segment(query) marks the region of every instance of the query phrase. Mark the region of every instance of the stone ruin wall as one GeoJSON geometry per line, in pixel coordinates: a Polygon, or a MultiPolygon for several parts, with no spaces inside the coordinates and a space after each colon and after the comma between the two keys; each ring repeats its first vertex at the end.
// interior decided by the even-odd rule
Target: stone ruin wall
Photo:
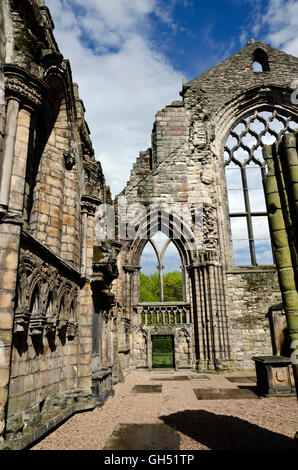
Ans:
{"type": "MultiPolygon", "coordinates": [[[[0,225],[0,279],[3,286],[0,329],[5,342],[5,363],[0,369],[0,435],[4,430],[12,445],[15,436],[20,446],[25,446],[76,411],[94,406],[92,387],[101,387],[101,399],[110,396],[112,385],[135,365],[133,355],[139,355],[139,365],[148,366],[148,340],[142,328],[134,323],[132,308],[138,301],[138,271],[129,272],[129,242],[125,241],[118,264],[120,280],[109,277],[110,261],[115,264],[117,257],[111,244],[105,251],[94,235],[96,205],[100,202],[112,202],[100,166],[95,159],[77,88],[72,82],[69,64],[60,54],[52,32],[53,26],[50,15],[42,0],[24,0],[21,4],[15,1],[3,0],[0,6],[0,58],[23,69],[4,72],[8,93],[20,97],[21,107],[18,115],[15,159],[12,172],[9,207],[17,217],[6,220],[0,225]],[[95,244],[103,252],[93,293],[98,301],[97,311],[93,312],[92,289],[95,244]],[[32,127],[42,121],[47,136],[44,147],[32,139],[32,127]],[[98,315],[97,324],[102,337],[95,355],[92,334],[94,314],[98,315]],[[36,164],[36,149],[39,158],[34,177],[34,189],[25,171],[27,154],[31,164],[36,164]],[[32,315],[34,286],[40,284],[39,304],[32,315]],[[48,308],[49,291],[53,293],[55,323],[48,308]],[[27,30],[23,18],[31,11],[27,21],[33,21],[32,30],[27,30]],[[13,82],[16,78],[22,82],[22,89],[14,89],[13,82]],[[24,272],[21,268],[24,259],[31,260],[24,272]],[[64,310],[59,310],[64,295],[66,304],[64,310]],[[25,220],[21,234],[20,216],[25,220]],[[51,75],[52,65],[58,74],[51,75]],[[24,44],[21,40],[22,35],[28,41],[24,44]],[[119,359],[121,368],[115,370],[119,359]],[[94,372],[96,381],[92,384],[94,372]]],[[[270,306],[281,301],[275,269],[233,268],[231,237],[228,228],[227,197],[222,159],[222,149],[227,133],[239,118],[259,106],[266,104],[292,110],[289,102],[290,84],[297,76],[297,59],[262,44],[251,42],[247,47],[202,76],[183,86],[182,101],[176,101],[157,113],[152,135],[152,148],[140,153],[127,186],[123,191],[129,202],[142,204],[171,203],[205,204],[203,239],[208,250],[216,250],[226,273],[223,283],[227,295],[229,335],[233,358],[238,369],[252,368],[251,356],[271,353],[269,325],[265,316],[270,306]],[[270,70],[260,74],[252,72],[252,55],[257,46],[263,48],[268,55],[270,70]]],[[[187,351],[190,340],[187,333],[178,338],[176,353],[182,357],[182,366],[188,366],[187,351]]],[[[0,153],[3,149],[6,101],[3,106],[0,121],[0,153]]],[[[138,208],[132,208],[130,216],[133,221],[138,214],[138,208]]],[[[188,285],[190,299],[193,293],[188,285]]]]}
{"type": "MultiPolygon", "coordinates": [[[[5,10],[4,31],[9,32],[9,41],[5,41],[2,27],[0,37],[0,54],[5,54],[10,65],[4,65],[6,96],[0,123],[0,151],[2,151],[3,122],[11,123],[16,115],[16,140],[13,160],[8,207],[0,223],[0,281],[3,288],[0,292],[0,329],[4,347],[5,360],[0,369],[0,448],[23,448],[74,412],[95,407],[92,385],[92,313],[93,309],[92,288],[95,212],[97,206],[110,198],[100,164],[95,159],[88,128],[84,118],[84,106],[79,97],[78,88],[72,81],[70,65],[60,53],[52,33],[53,25],[50,14],[43,1],[25,0],[21,3],[6,0],[0,4],[5,10]],[[9,101],[21,103],[16,113],[9,115],[5,111],[9,101]]],[[[109,377],[104,383],[106,397],[111,393],[112,383],[109,377]]],[[[116,349],[115,340],[118,332],[109,324],[114,336],[112,350],[116,349]]],[[[109,358],[111,366],[116,362],[114,352],[109,358]]],[[[96,295],[101,298],[100,287],[96,295]]],[[[109,331],[105,341],[110,341],[109,331]]],[[[0,24],[4,18],[0,15],[0,24]]]]}
{"type": "MultiPolygon", "coordinates": [[[[152,134],[152,148],[142,152],[133,167],[130,179],[121,195],[125,195],[130,203],[140,203],[146,205],[157,203],[204,203],[208,207],[204,219],[204,241],[208,249],[218,249],[221,261],[227,269],[226,277],[230,342],[232,349],[232,356],[238,368],[245,369],[253,367],[252,356],[272,353],[269,325],[268,320],[265,316],[270,306],[280,302],[281,297],[275,268],[248,268],[233,267],[233,255],[231,234],[229,228],[228,202],[223,161],[223,146],[227,134],[239,118],[253,112],[255,108],[274,105],[278,109],[283,109],[297,116],[297,109],[291,105],[290,98],[292,91],[290,85],[297,75],[298,63],[296,58],[263,44],[251,41],[246,48],[191,82],[184,84],[182,92],[183,102],[174,102],[157,113],[152,134]],[[259,73],[253,72],[252,66],[254,50],[261,48],[268,56],[269,70],[259,73]]],[[[130,220],[137,220],[139,209],[132,206],[130,220]]]]}

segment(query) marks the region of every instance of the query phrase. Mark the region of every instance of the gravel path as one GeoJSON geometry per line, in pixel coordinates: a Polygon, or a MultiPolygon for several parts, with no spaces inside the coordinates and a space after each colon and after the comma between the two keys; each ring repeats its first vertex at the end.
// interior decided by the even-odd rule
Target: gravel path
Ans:
{"type": "Polygon", "coordinates": [[[295,397],[279,398],[207,400],[198,400],[192,390],[198,388],[237,388],[237,384],[229,382],[225,377],[232,376],[254,376],[254,372],[237,372],[222,374],[205,374],[211,379],[204,381],[195,380],[183,381],[160,381],[156,379],[173,375],[182,376],[195,374],[189,370],[170,373],[141,371],[135,371],[126,377],[126,382],[115,385],[115,396],[109,399],[102,408],[98,408],[92,411],[77,414],[32,448],[34,450],[101,450],[118,423],[165,423],[179,432],[181,450],[262,449],[298,449],[292,438],[297,430],[297,402],[295,397]],[[135,384],[162,384],[162,393],[150,394],[142,394],[130,393],[135,384]]]}

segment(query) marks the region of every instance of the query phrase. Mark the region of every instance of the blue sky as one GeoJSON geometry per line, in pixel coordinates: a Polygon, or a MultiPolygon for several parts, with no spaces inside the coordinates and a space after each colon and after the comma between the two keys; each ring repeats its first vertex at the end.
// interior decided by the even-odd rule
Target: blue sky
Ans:
{"type": "MultiPolygon", "coordinates": [[[[101,162],[105,176],[114,196],[122,190],[129,178],[130,172],[139,152],[151,147],[151,133],[156,112],[180,97],[183,76],[189,81],[219,63],[245,46],[251,38],[264,42],[298,57],[298,0],[211,0],[207,1],[195,0],[46,0],[55,24],[55,36],[59,47],[65,58],[70,60],[74,81],[79,84],[80,95],[86,107],[86,117],[90,130],[96,158],[101,162]]],[[[176,256],[176,263],[180,262],[176,256]]]]}

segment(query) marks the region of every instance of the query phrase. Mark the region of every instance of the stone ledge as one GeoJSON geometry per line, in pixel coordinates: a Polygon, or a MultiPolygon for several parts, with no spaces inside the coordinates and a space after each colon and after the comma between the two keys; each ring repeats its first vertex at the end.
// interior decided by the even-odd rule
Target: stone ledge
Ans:
{"type": "Polygon", "coordinates": [[[237,274],[258,273],[277,272],[276,266],[274,265],[265,265],[261,266],[238,266],[227,268],[225,271],[226,274],[237,274]]]}
{"type": "Polygon", "coordinates": [[[110,375],[112,375],[112,369],[107,369],[105,370],[101,370],[96,372],[92,374],[92,380],[100,380],[110,375]]]}

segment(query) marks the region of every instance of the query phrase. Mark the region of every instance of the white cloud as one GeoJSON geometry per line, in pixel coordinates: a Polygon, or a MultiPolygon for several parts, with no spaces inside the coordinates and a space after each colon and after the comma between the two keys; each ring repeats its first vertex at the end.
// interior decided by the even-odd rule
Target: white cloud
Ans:
{"type": "Polygon", "coordinates": [[[55,24],[54,33],[59,47],[64,56],[70,60],[74,81],[79,84],[80,94],[86,108],[86,119],[91,131],[91,137],[97,159],[101,161],[107,181],[111,186],[114,195],[120,192],[129,178],[132,165],[138,156],[138,152],[151,146],[151,132],[155,114],[160,109],[179,97],[181,86],[182,73],[175,70],[163,55],[157,49],[150,40],[150,15],[158,16],[161,20],[171,24],[171,11],[169,7],[163,8],[160,0],[79,0],[46,0],[55,24]]]}
{"type": "Polygon", "coordinates": [[[286,52],[293,55],[298,56],[298,39],[297,35],[298,23],[298,4],[297,0],[269,0],[267,9],[262,20],[262,25],[267,25],[269,29],[266,39],[275,47],[283,49],[286,52]]]}

